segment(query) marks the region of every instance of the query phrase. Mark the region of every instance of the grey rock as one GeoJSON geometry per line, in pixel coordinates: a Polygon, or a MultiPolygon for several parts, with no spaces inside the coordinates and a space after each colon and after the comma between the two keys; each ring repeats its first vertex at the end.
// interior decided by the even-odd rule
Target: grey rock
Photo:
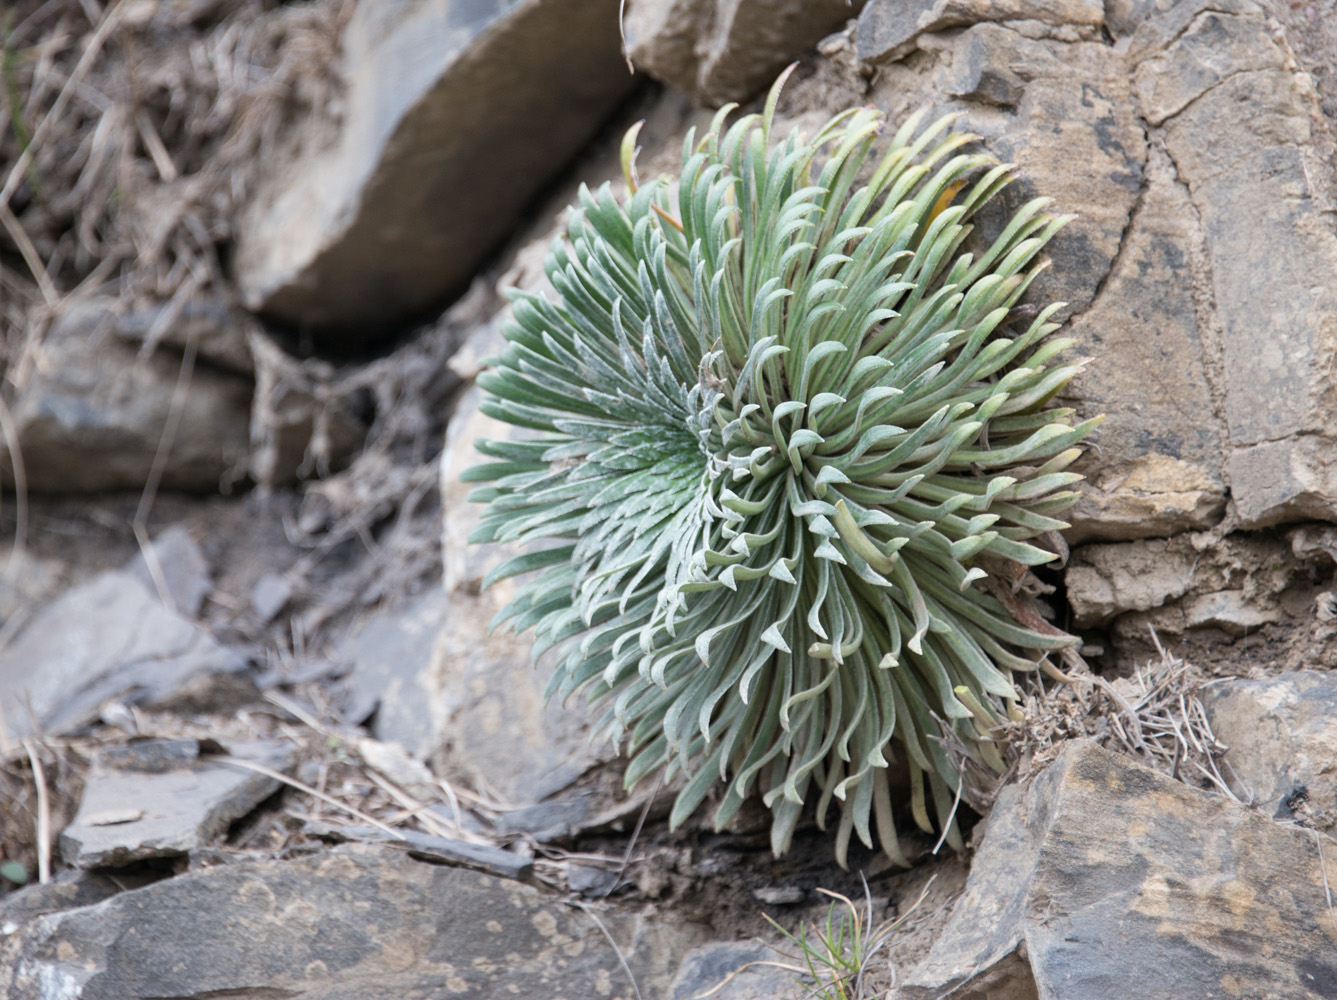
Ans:
{"type": "Polygon", "coordinates": [[[1304,670],[1257,680],[1231,679],[1214,682],[1204,689],[1203,701],[1216,736],[1230,748],[1225,757],[1227,776],[1237,794],[1280,819],[1304,818],[1316,828],[1330,832],[1337,830],[1337,730],[1337,677],[1328,672],[1304,670]]]}
{"type": "Polygon", "coordinates": [[[459,481],[460,473],[480,460],[472,444],[477,437],[506,438],[516,431],[478,411],[479,390],[472,388],[463,396],[447,429],[446,446],[442,456],[443,548],[446,606],[432,679],[433,699],[443,713],[438,723],[443,742],[434,761],[437,774],[458,773],[469,779],[481,779],[519,807],[534,804],[564,789],[597,764],[616,756],[610,746],[591,746],[590,733],[595,713],[575,698],[565,706],[547,702],[543,697],[552,666],[532,663],[530,638],[488,628],[488,624],[514,593],[514,580],[503,581],[480,593],[480,584],[488,568],[516,551],[508,546],[467,544],[467,535],[478,522],[479,508],[466,500],[472,487],[459,481]]]}
{"type": "Polygon", "coordinates": [[[573,892],[579,893],[589,898],[602,898],[607,896],[618,886],[619,880],[617,871],[568,862],[565,865],[565,874],[568,888],[573,892]]]}
{"type": "Polygon", "coordinates": [[[1057,26],[1099,28],[1104,22],[1104,5],[1094,0],[870,0],[859,17],[857,32],[857,51],[860,60],[873,63],[896,61],[912,51],[921,35],[984,22],[1035,21],[1057,26]]]}
{"type": "Polygon", "coordinates": [[[115,325],[115,335],[139,348],[147,343],[168,345],[180,353],[192,344],[202,362],[243,375],[250,375],[254,367],[248,340],[250,332],[255,328],[255,320],[247,314],[218,299],[187,301],[174,316],[170,303],[131,311],[115,325]]]}
{"type": "Polygon", "coordinates": [[[503,835],[525,834],[540,842],[569,838],[584,829],[587,821],[594,815],[598,805],[589,793],[545,801],[501,814],[496,823],[496,830],[503,835]]]}
{"type": "Polygon", "coordinates": [[[939,940],[901,989],[906,1000],[1033,998],[1039,1000],[1123,1000],[1132,993],[1153,1000],[1232,995],[1293,1000],[1329,995],[1337,981],[1323,872],[1337,862],[1337,843],[1310,831],[1281,825],[1226,798],[1195,789],[1110,752],[1088,745],[1068,744],[1054,762],[1028,784],[1004,788],[990,814],[965,890],[939,940]]]}
{"type": "Polygon", "coordinates": [[[523,879],[532,872],[533,864],[531,860],[509,851],[483,844],[478,844],[407,830],[400,831],[397,838],[382,830],[368,826],[338,826],[309,820],[303,827],[308,835],[329,841],[378,844],[404,851],[417,858],[465,867],[508,879],[523,879]]]}
{"type": "Polygon", "coordinates": [[[860,12],[864,0],[740,0],[725,4],[691,0],[632,0],[627,7],[625,26],[629,54],[634,66],[709,105],[745,100],[768,88],[782,68],[860,12]]]}
{"type": "Polygon", "coordinates": [[[274,620],[291,599],[293,592],[292,584],[285,578],[275,573],[266,573],[260,577],[252,587],[249,596],[251,608],[261,622],[268,623],[274,620]]]}
{"type": "Polygon", "coordinates": [[[974,33],[967,45],[957,52],[953,65],[953,76],[945,91],[955,97],[966,98],[1003,107],[1015,107],[1020,101],[1025,89],[1024,81],[1007,66],[1006,48],[997,44],[986,34],[974,33]]]}
{"type": "Polygon", "coordinates": [[[727,984],[709,995],[715,1000],[800,1000],[810,995],[809,991],[798,982],[794,974],[765,963],[781,963],[785,961],[776,951],[761,944],[752,942],[719,942],[699,947],[687,956],[668,994],[669,1000],[694,1000],[727,980],[727,984]]]}
{"type": "Polygon", "coordinates": [[[102,768],[124,773],[160,774],[193,765],[199,758],[201,750],[199,741],[195,739],[181,739],[157,738],[104,747],[97,753],[97,762],[102,768]]]}
{"type": "Polygon", "coordinates": [[[432,678],[440,632],[446,613],[446,598],[440,591],[431,590],[403,604],[376,614],[337,647],[333,657],[349,666],[349,701],[344,714],[357,723],[376,713],[370,729],[378,740],[397,743],[417,758],[426,758],[436,750],[442,734],[437,723],[432,678]]]}
{"type": "Polygon", "coordinates": [[[477,268],[511,231],[531,199],[585,143],[634,84],[620,53],[617,0],[401,0],[358,6],[343,35],[345,98],[341,122],[313,121],[294,140],[295,158],[278,155],[239,226],[236,272],[247,307],[284,321],[338,332],[344,343],[367,342],[389,327],[403,323],[449,294],[463,291],[477,268]]]}
{"type": "Polygon", "coordinates": [[[148,553],[141,552],[125,569],[133,575],[151,592],[158,593],[153,577],[155,572],[160,574],[168,598],[176,611],[190,618],[196,618],[212,588],[210,567],[197,543],[186,529],[174,525],[151,542],[148,553]],[[150,557],[155,562],[152,571],[149,565],[150,557]]]}
{"type": "Polygon", "coordinates": [[[166,877],[167,873],[144,871],[123,871],[113,874],[75,869],[63,869],[54,874],[52,880],[44,884],[33,883],[0,898],[0,939],[12,934],[30,920],[43,915],[93,905],[119,893],[147,885],[166,877]]]}
{"type": "Polygon", "coordinates": [[[116,867],[151,858],[180,856],[209,845],[227,832],[229,825],[250,812],[281,785],[276,779],[228,763],[229,759],[252,763],[280,772],[288,771],[296,759],[293,745],[260,741],[230,742],[227,755],[201,756],[194,740],[170,740],[135,744],[130,752],[99,753],[94,759],[76,818],[60,835],[62,859],[83,869],[116,867]]]}
{"type": "Polygon", "coordinates": [[[1086,413],[1108,415],[1098,432],[1099,452],[1089,455],[1081,468],[1091,476],[1083,488],[1083,498],[1068,518],[1073,524],[1070,541],[1166,536],[1182,530],[1201,530],[1219,521],[1227,505],[1223,469],[1227,436],[1211,386],[1212,336],[1200,318],[1192,280],[1197,237],[1194,208],[1167,155],[1154,147],[1149,153],[1144,187],[1099,298],[1071,322],[1066,331],[1078,341],[1077,350],[1096,360],[1075,379],[1069,391],[1081,400],[1086,413]]]}
{"type": "MultiPolygon", "coordinates": [[[[442,1000],[462,996],[551,1000],[599,997],[630,999],[634,994],[616,953],[589,915],[524,884],[460,869],[420,862],[399,851],[349,845],[329,853],[287,861],[246,862],[190,872],[82,909],[39,917],[0,943],[0,994],[15,1000],[49,1000],[53,984],[83,1000],[124,1000],[129,997],[301,996],[305,1000],[442,1000]]],[[[702,939],[699,927],[652,923],[650,919],[600,911],[599,917],[632,969],[644,997],[662,996],[683,954],[702,939]]]]}
{"type": "Polygon", "coordinates": [[[167,698],[201,675],[236,673],[245,669],[244,659],[165,606],[134,576],[125,572],[109,572],[70,590],[39,611],[0,653],[0,711],[9,737],[17,738],[31,734],[35,727],[51,735],[67,732],[97,717],[103,704],[112,700],[151,704],[167,698]]]}
{"type": "Polygon", "coordinates": [[[801,887],[792,886],[768,886],[753,890],[753,895],[759,902],[769,905],[794,905],[804,901],[807,894],[801,887]]]}
{"type": "MultiPolygon", "coordinates": [[[[181,356],[162,349],[143,359],[116,335],[121,320],[113,304],[95,300],[76,303],[65,310],[39,344],[32,368],[11,406],[28,489],[48,493],[79,493],[142,488],[160,447],[182,363],[181,356]]],[[[242,376],[195,365],[182,404],[162,475],[163,488],[191,491],[216,491],[224,478],[244,466],[249,436],[251,382],[242,376]]],[[[3,481],[12,483],[13,469],[7,452],[3,457],[3,481]]]]}

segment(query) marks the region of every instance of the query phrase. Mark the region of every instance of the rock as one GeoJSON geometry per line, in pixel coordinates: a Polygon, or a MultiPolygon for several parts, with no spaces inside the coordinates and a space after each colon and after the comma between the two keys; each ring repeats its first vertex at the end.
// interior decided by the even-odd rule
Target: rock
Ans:
{"type": "Polygon", "coordinates": [[[1098,29],[1104,24],[1104,6],[1096,0],[871,0],[860,15],[857,30],[859,59],[874,63],[897,60],[912,52],[920,35],[984,22],[1035,21],[1054,26],[1098,29]]]}
{"type": "Polygon", "coordinates": [[[150,544],[148,552],[141,552],[126,569],[147,589],[160,596],[153,576],[159,575],[167,596],[176,611],[189,618],[197,618],[206,598],[212,589],[210,568],[199,546],[186,528],[175,526],[163,532],[150,544]]]}
{"type": "Polygon", "coordinates": [[[41,915],[89,906],[128,890],[138,888],[167,877],[166,873],[155,871],[121,871],[111,874],[73,869],[65,869],[54,873],[51,881],[44,884],[33,883],[0,898],[0,939],[12,934],[24,924],[41,915]]]}
{"type": "Polygon", "coordinates": [[[1337,864],[1337,844],[1313,832],[1278,824],[1226,798],[1192,788],[1110,752],[1088,745],[1068,744],[1053,763],[1029,783],[1006,787],[992,809],[964,891],[942,936],[901,989],[906,1000],[1032,997],[1041,1000],[1123,1000],[1132,993],[1152,1000],[1215,996],[1266,997],[1287,1000],[1334,995],[1337,967],[1332,961],[1334,933],[1323,875],[1337,864]]]}
{"type": "Polygon", "coordinates": [[[147,704],[164,700],[201,675],[235,673],[246,666],[240,655],[218,644],[208,634],[166,607],[131,573],[120,571],[105,573],[69,591],[34,615],[25,628],[0,652],[0,713],[8,736],[14,739],[34,733],[34,727],[49,735],[63,734],[97,717],[102,705],[112,699],[147,704]]]}
{"type": "Polygon", "coordinates": [[[406,830],[400,831],[398,839],[382,830],[368,826],[337,826],[309,820],[304,826],[304,832],[312,836],[337,842],[373,843],[404,851],[418,859],[436,861],[477,870],[504,878],[518,879],[527,877],[532,871],[532,861],[515,853],[484,844],[478,844],[406,830]]]}
{"type": "Polygon", "coordinates": [[[176,316],[170,303],[132,311],[124,316],[114,327],[115,335],[139,349],[146,344],[169,346],[179,353],[192,343],[202,362],[226,370],[249,376],[254,368],[249,343],[249,335],[256,328],[255,320],[247,314],[219,299],[185,301],[176,316]]]}
{"type": "MultiPolygon", "coordinates": [[[[39,917],[0,943],[0,993],[14,1000],[47,1000],[53,984],[83,1000],[122,1000],[127,997],[301,996],[304,1000],[395,1000],[405,997],[514,997],[521,1000],[631,999],[634,991],[616,953],[592,917],[529,886],[483,874],[417,861],[398,851],[350,845],[329,853],[286,861],[246,862],[189,872],[82,909],[39,917]]],[[[652,924],[650,919],[603,912],[597,916],[625,957],[644,997],[662,996],[682,954],[701,940],[700,928],[652,924]]]]}
{"type": "Polygon", "coordinates": [[[592,747],[589,734],[596,714],[576,698],[565,706],[544,701],[544,692],[552,667],[532,664],[530,638],[488,628],[489,623],[510,598],[515,584],[509,579],[479,593],[485,571],[507,555],[502,546],[468,545],[467,536],[478,521],[478,508],[466,499],[473,486],[459,482],[460,471],[481,461],[472,444],[477,437],[505,438],[513,429],[478,411],[478,389],[472,388],[463,396],[447,429],[447,442],[442,457],[443,551],[446,605],[434,680],[434,698],[444,714],[439,724],[445,743],[436,760],[438,773],[458,772],[486,782],[517,806],[532,805],[566,788],[595,765],[616,755],[611,746],[592,747]],[[504,755],[494,752],[499,745],[508,748],[504,755]]]}
{"type": "Polygon", "coordinates": [[[1337,760],[1337,676],[1323,671],[1298,671],[1257,680],[1233,679],[1216,681],[1204,688],[1203,701],[1216,736],[1229,747],[1223,769],[1237,794],[1267,814],[1283,820],[1301,818],[1330,833],[1337,829],[1337,775],[1332,764],[1337,760]]]}
{"type": "MultiPolygon", "coordinates": [[[[80,493],[143,488],[161,445],[183,361],[180,356],[163,349],[143,359],[117,335],[121,320],[111,303],[97,300],[74,303],[61,314],[36,349],[31,370],[11,406],[28,489],[45,493],[80,493]]],[[[189,491],[216,491],[224,478],[243,468],[247,452],[251,386],[248,378],[197,364],[192,371],[162,472],[162,488],[189,491]]],[[[7,453],[3,459],[3,481],[13,483],[13,470],[7,453]]]]}
{"type": "Polygon", "coordinates": [[[697,948],[686,957],[668,995],[669,1000],[695,1000],[728,980],[722,988],[709,994],[712,1000],[800,1000],[811,995],[810,991],[801,985],[793,973],[770,965],[786,961],[777,952],[761,944],[750,942],[720,942],[697,948]]]}
{"type": "Polygon", "coordinates": [[[1128,221],[1129,227],[1098,298],[1068,325],[1066,332],[1078,340],[1077,351],[1096,360],[1066,390],[1081,400],[1084,414],[1107,414],[1098,432],[1099,454],[1090,454],[1080,469],[1091,473],[1078,506],[1072,511],[1070,540],[1153,537],[1206,528],[1219,521],[1227,505],[1223,473],[1225,431],[1209,377],[1211,336],[1200,321],[1192,280],[1197,236],[1194,210],[1165,153],[1153,148],[1148,155],[1145,187],[1128,221]]]}
{"type": "Polygon", "coordinates": [[[1220,379],[1225,388],[1223,407],[1231,446],[1227,462],[1232,501],[1243,527],[1306,519],[1337,520],[1337,466],[1332,462],[1337,396],[1327,365],[1337,343],[1337,239],[1330,224],[1333,165],[1313,154],[1321,139],[1331,140],[1331,125],[1324,120],[1311,85],[1297,74],[1283,40],[1274,37],[1264,8],[1242,0],[1210,10],[1205,2],[1182,3],[1138,26],[1131,43],[1138,106],[1145,119],[1163,133],[1165,148],[1199,218],[1220,330],[1220,379]]]}
{"type": "Polygon", "coordinates": [[[287,744],[259,741],[229,743],[226,756],[203,755],[196,740],[154,740],[96,754],[90,771],[77,817],[60,835],[61,856],[67,863],[82,869],[118,867],[146,859],[179,856],[209,845],[225,835],[230,824],[247,814],[281,786],[276,779],[227,763],[230,758],[286,773],[296,761],[295,747],[287,744]]]}
{"type": "Polygon", "coordinates": [[[257,579],[249,594],[249,600],[252,611],[262,623],[267,624],[275,619],[293,596],[293,585],[284,577],[275,573],[266,573],[257,579]]]}
{"type": "Polygon", "coordinates": [[[726,5],[694,0],[630,0],[624,21],[628,52],[633,64],[660,80],[714,107],[729,101],[744,101],[767,88],[785,66],[859,13],[864,0],[737,0],[726,5]]]}
{"type": "Polygon", "coordinates": [[[259,193],[239,222],[236,274],[246,305],[277,320],[328,333],[325,341],[364,346],[467,286],[474,273],[519,221],[530,200],[584,145],[634,84],[620,53],[617,0],[445,1],[401,0],[392,4],[360,4],[343,34],[343,76],[347,89],[340,122],[313,121],[294,139],[292,156],[275,155],[259,193]]]}
{"type": "Polygon", "coordinates": [[[1300,12],[1288,11],[1282,27],[1253,0],[1224,3],[1066,0],[873,0],[863,11],[855,34],[860,57],[878,69],[869,95],[897,121],[918,106],[967,112],[963,125],[981,134],[989,150],[1021,167],[1014,199],[1045,193],[1079,217],[1049,247],[1055,267],[1035,283],[1033,301],[1069,301],[1067,332],[1094,361],[1065,391],[1082,416],[1107,415],[1079,469],[1089,476],[1069,541],[1132,539],[1206,529],[1222,521],[1229,505],[1244,528],[1311,519],[1337,520],[1337,464],[1332,461],[1337,394],[1322,362],[1337,346],[1337,235],[1327,223],[1337,186],[1331,155],[1335,131],[1307,74],[1296,71],[1295,44],[1313,55],[1314,38],[1300,12]],[[1124,40],[1116,47],[1102,43],[1102,26],[1124,40]]]}
{"type": "Polygon", "coordinates": [[[1074,614],[1074,623],[1083,627],[1103,624],[1119,614],[1156,608],[1187,593],[1192,586],[1201,554],[1182,544],[1157,539],[1118,545],[1089,545],[1075,550],[1065,576],[1068,599],[1074,614]]]}
{"type": "MultiPolygon", "coordinates": [[[[1144,454],[1124,463],[1105,463],[1103,453],[1090,453],[1077,468],[1086,469],[1092,477],[1080,485],[1081,498],[1065,516],[1072,526],[1064,535],[1072,545],[1092,539],[1122,540],[1149,537],[1167,537],[1181,531],[1207,529],[1220,521],[1228,501],[1218,466],[1192,463],[1148,449],[1157,447],[1159,443],[1147,437],[1141,442],[1128,440],[1129,451],[1145,450],[1144,454]]],[[[1121,425],[1135,422],[1124,419],[1123,406],[1104,405],[1105,412],[1113,411],[1110,436],[1118,435],[1121,425]]],[[[1079,377],[1078,389],[1090,389],[1100,381],[1114,381],[1094,372],[1079,377]]],[[[1158,393],[1147,399],[1141,408],[1153,407],[1166,398],[1158,393]]],[[[1177,443],[1169,443],[1169,448],[1180,449],[1177,443]]],[[[1114,442],[1114,448],[1126,442],[1114,442]]]]}
{"type": "Polygon", "coordinates": [[[400,606],[377,613],[337,647],[333,657],[349,666],[349,701],[344,713],[350,721],[361,722],[374,714],[370,732],[379,740],[397,743],[414,756],[424,760],[436,750],[442,737],[432,680],[446,609],[446,597],[434,588],[400,606]]]}

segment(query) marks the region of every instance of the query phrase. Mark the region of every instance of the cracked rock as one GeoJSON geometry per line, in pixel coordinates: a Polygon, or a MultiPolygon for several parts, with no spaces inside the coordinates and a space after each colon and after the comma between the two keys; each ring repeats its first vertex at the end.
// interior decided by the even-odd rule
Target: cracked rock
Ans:
{"type": "Polygon", "coordinates": [[[766,89],[786,65],[858,14],[865,0],[739,0],[724,4],[700,0],[632,0],[627,5],[625,24],[629,56],[636,67],[709,105],[718,106],[728,101],[743,101],[766,89]]]}
{"type": "MultiPolygon", "coordinates": [[[[158,453],[182,366],[182,355],[164,347],[143,358],[121,338],[121,326],[134,324],[120,315],[117,305],[105,300],[89,300],[70,305],[34,347],[32,370],[20,386],[11,407],[28,490],[50,493],[80,493],[143,488],[158,453]]],[[[249,377],[196,363],[180,408],[160,483],[164,489],[217,492],[221,481],[243,466],[248,447],[251,389],[249,377]]],[[[13,467],[5,448],[0,477],[8,486],[13,483],[13,467]]]]}
{"type": "Polygon", "coordinates": [[[1238,996],[1298,1000],[1335,995],[1337,975],[1324,871],[1337,867],[1337,843],[1306,830],[1281,825],[1222,796],[1195,789],[1101,748],[1069,743],[1052,764],[1027,784],[1005,788],[991,811],[966,887],[941,937],[901,990],[906,1000],[1029,998],[1036,1000],[1126,1000],[1131,991],[1148,1000],[1238,996]]]}

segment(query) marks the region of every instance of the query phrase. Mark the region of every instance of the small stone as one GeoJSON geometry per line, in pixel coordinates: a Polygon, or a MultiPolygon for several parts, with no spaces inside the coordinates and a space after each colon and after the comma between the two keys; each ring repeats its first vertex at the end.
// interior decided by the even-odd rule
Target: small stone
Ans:
{"type": "Polygon", "coordinates": [[[249,596],[251,607],[256,616],[262,623],[267,624],[275,619],[291,598],[293,593],[293,586],[285,577],[272,573],[266,573],[258,579],[251,589],[249,596]]]}
{"type": "Polygon", "coordinates": [[[568,889],[588,897],[603,897],[609,895],[619,882],[618,873],[609,869],[567,862],[564,867],[568,889]]]}
{"type": "Polygon", "coordinates": [[[803,902],[808,894],[802,889],[795,886],[769,886],[753,890],[753,895],[759,902],[769,905],[793,905],[803,902]]]}
{"type": "Polygon", "coordinates": [[[124,772],[161,773],[192,765],[200,756],[200,743],[194,739],[150,739],[131,742],[123,745],[102,748],[98,758],[104,767],[124,772]]]}

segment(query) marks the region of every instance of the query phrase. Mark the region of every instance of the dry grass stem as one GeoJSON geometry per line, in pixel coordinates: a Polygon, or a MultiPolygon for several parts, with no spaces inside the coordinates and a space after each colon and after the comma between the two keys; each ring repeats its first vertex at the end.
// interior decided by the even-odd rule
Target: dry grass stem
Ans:
{"type": "Polygon", "coordinates": [[[22,740],[31,767],[37,796],[36,841],[38,860],[39,882],[45,885],[50,879],[51,815],[45,772],[39,755],[30,739],[22,740]]]}

